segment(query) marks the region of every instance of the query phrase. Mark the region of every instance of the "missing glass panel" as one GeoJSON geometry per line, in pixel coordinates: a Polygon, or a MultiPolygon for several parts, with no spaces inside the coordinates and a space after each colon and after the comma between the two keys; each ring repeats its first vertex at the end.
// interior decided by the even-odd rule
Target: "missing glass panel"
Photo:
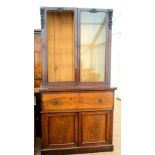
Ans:
{"type": "Polygon", "coordinates": [[[105,57],[106,29],[106,13],[102,12],[94,12],[96,13],[88,12],[81,12],[81,23],[80,27],[81,31],[80,46],[80,71],[80,81],[83,82],[104,82],[105,78],[105,57]]]}

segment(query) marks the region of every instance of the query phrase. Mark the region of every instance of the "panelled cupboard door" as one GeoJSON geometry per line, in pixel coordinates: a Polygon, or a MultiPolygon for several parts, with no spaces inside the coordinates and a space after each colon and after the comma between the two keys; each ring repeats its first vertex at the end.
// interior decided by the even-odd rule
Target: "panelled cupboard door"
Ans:
{"type": "Polygon", "coordinates": [[[80,142],[82,146],[94,145],[111,144],[112,142],[112,112],[108,111],[96,111],[92,112],[81,112],[80,117],[80,125],[81,131],[80,138],[81,142],[80,142]]]}
{"type": "Polygon", "coordinates": [[[78,136],[78,124],[77,113],[45,113],[47,114],[42,114],[42,149],[55,148],[59,148],[72,147],[77,146],[78,136]]]}

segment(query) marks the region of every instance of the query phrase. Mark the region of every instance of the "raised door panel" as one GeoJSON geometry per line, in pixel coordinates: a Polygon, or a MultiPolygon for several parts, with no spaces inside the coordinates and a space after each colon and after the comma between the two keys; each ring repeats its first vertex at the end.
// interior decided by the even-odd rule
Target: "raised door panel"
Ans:
{"type": "Polygon", "coordinates": [[[81,141],[81,145],[85,146],[90,145],[98,145],[107,144],[111,144],[112,139],[111,135],[112,131],[112,123],[111,125],[112,119],[112,113],[108,111],[102,111],[98,112],[82,112],[81,115],[81,133],[80,137],[81,141]]]}
{"type": "Polygon", "coordinates": [[[48,148],[60,148],[76,146],[77,144],[78,139],[77,134],[78,130],[77,114],[75,113],[50,113],[48,114],[42,114],[42,147],[47,149],[48,148]]]}

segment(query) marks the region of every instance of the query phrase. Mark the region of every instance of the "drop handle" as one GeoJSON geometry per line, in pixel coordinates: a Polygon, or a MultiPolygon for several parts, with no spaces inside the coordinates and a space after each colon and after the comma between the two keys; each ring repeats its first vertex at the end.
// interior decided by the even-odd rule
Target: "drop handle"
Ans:
{"type": "Polygon", "coordinates": [[[57,105],[59,104],[59,100],[57,99],[52,99],[51,102],[52,104],[57,105]]]}
{"type": "Polygon", "coordinates": [[[98,103],[102,103],[100,104],[104,103],[104,100],[103,99],[98,99],[98,103]]]}

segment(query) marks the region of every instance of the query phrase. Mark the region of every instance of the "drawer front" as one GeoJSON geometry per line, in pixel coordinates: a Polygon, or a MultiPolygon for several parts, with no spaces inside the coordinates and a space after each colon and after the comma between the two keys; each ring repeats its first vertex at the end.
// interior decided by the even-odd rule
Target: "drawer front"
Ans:
{"type": "Polygon", "coordinates": [[[75,93],[70,93],[66,92],[64,93],[48,93],[42,94],[42,111],[60,110],[74,110],[91,109],[112,109],[113,107],[113,92],[93,92],[75,93]]]}

